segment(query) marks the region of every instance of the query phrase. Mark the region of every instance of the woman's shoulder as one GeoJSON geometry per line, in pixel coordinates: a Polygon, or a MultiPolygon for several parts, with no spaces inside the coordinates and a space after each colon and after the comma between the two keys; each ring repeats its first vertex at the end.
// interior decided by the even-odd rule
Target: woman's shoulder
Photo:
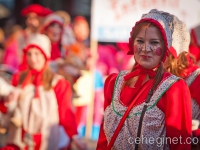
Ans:
{"type": "Polygon", "coordinates": [[[172,83],[171,84],[170,87],[168,91],[175,90],[183,89],[188,88],[188,87],[185,81],[183,81],[185,80],[172,74],[168,72],[165,72],[163,75],[163,80],[162,78],[163,81],[166,80],[168,84],[168,81],[172,83]],[[170,80],[172,81],[169,81],[170,80]]]}
{"type": "Polygon", "coordinates": [[[112,86],[113,87],[117,78],[119,74],[117,73],[113,73],[109,75],[108,76],[105,81],[104,87],[106,88],[112,86]]]}
{"type": "Polygon", "coordinates": [[[111,82],[116,80],[116,79],[118,75],[117,73],[113,73],[109,75],[108,75],[105,81],[106,82],[110,82],[111,80],[111,82]]]}

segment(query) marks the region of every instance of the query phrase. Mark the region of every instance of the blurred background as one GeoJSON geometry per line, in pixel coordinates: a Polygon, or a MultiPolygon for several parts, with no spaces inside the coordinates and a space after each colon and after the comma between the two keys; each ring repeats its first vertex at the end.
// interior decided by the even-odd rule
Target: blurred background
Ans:
{"type": "MultiPolygon", "coordinates": [[[[191,33],[191,40],[190,51],[196,58],[198,64],[200,64],[200,0],[122,0],[35,0],[0,0],[0,76],[4,77],[9,84],[13,74],[18,71],[22,63],[22,57],[21,53],[23,48],[23,43],[30,32],[40,32],[47,33],[43,30],[41,31],[45,25],[45,19],[50,13],[55,13],[64,19],[62,23],[63,29],[61,39],[57,42],[60,55],[53,57],[50,65],[53,71],[64,76],[71,83],[73,94],[72,100],[78,126],[77,130],[79,135],[88,146],[88,149],[95,149],[98,138],[101,123],[103,116],[103,105],[104,101],[103,94],[103,90],[105,78],[110,74],[129,69],[133,66],[134,62],[133,56],[126,55],[128,48],[127,43],[129,38],[129,34],[136,21],[140,19],[142,14],[149,12],[149,10],[154,8],[174,14],[181,20],[185,22],[191,33]],[[47,9],[46,15],[38,16],[39,24],[36,25],[27,21],[31,17],[21,11],[32,4],[39,4],[47,9]]],[[[0,129],[0,147],[4,145],[4,140],[6,137],[6,131],[0,129]]],[[[0,113],[4,113],[1,109],[0,113]]]]}

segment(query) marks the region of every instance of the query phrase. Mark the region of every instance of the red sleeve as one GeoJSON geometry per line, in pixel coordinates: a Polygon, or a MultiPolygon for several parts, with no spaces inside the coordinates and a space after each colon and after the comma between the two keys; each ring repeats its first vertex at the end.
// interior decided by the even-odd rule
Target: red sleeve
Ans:
{"type": "Polygon", "coordinates": [[[117,75],[118,74],[114,73],[110,75],[109,75],[106,80],[104,86],[104,111],[109,104],[110,106],[110,104],[112,100],[112,98],[114,87],[115,82],[117,75]]]}
{"type": "Polygon", "coordinates": [[[199,94],[200,84],[200,76],[199,74],[190,86],[189,89],[190,89],[191,97],[196,100],[200,107],[200,98],[199,94]]]}
{"type": "Polygon", "coordinates": [[[73,135],[78,134],[77,132],[77,128],[75,116],[74,112],[72,110],[72,98],[71,100],[72,94],[71,87],[69,82],[63,79],[61,80],[59,80],[57,84],[54,88],[54,89],[56,96],[58,104],[59,117],[60,121],[60,126],[61,124],[64,128],[69,137],[72,138],[73,135]]]}
{"type": "Polygon", "coordinates": [[[191,45],[189,47],[189,52],[194,55],[197,61],[199,61],[200,57],[200,49],[198,47],[191,45]]]}
{"type": "MultiPolygon", "coordinates": [[[[112,98],[114,87],[115,81],[117,76],[118,75],[114,73],[110,75],[109,75],[106,80],[104,86],[104,111],[109,104],[110,106],[111,100],[112,102],[112,98]]],[[[103,122],[101,125],[99,137],[97,145],[97,148],[95,149],[100,150],[105,150],[107,146],[107,141],[103,128],[103,122]]]]}
{"type": "Polygon", "coordinates": [[[181,79],[180,80],[173,84],[163,96],[160,100],[157,105],[165,114],[166,133],[168,138],[169,138],[168,143],[170,147],[171,150],[190,150],[191,148],[190,140],[191,136],[192,118],[191,111],[192,113],[191,106],[191,102],[190,93],[188,88],[185,82],[181,79]],[[174,140],[175,142],[171,141],[174,140]]]}
{"type": "Polygon", "coordinates": [[[19,72],[13,75],[11,80],[11,84],[16,87],[18,85],[19,81],[20,73],[19,72]]]}

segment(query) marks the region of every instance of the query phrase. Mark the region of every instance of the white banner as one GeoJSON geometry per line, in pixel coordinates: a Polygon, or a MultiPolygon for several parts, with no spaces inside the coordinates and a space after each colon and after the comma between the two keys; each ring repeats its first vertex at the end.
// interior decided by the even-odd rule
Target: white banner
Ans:
{"type": "Polygon", "coordinates": [[[177,16],[180,20],[184,21],[189,29],[196,26],[196,25],[200,24],[200,0],[92,0],[92,8],[91,13],[92,17],[91,22],[91,36],[92,40],[104,42],[128,42],[129,35],[132,27],[134,26],[135,22],[139,20],[143,14],[148,13],[152,9],[156,9],[168,12],[177,16]]]}

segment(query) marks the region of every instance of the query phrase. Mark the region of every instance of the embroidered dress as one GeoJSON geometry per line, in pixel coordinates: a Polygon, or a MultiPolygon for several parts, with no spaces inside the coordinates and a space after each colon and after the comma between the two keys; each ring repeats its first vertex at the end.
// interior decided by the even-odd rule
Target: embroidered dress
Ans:
{"type": "MultiPolygon", "coordinates": [[[[31,147],[36,150],[42,149],[41,150],[45,149],[56,150],[60,148],[66,147],[73,135],[77,135],[77,128],[76,123],[74,117],[74,113],[72,112],[71,95],[71,88],[69,82],[64,79],[59,75],[55,75],[54,80],[53,78],[52,84],[53,88],[51,90],[47,91],[44,90],[43,86],[38,87],[40,98],[33,98],[35,91],[34,85],[29,84],[23,88],[23,92],[21,96],[20,95],[20,100],[14,116],[17,119],[22,121],[23,128],[19,127],[20,128],[13,127],[10,131],[7,142],[9,143],[15,144],[23,149],[27,146],[31,147]]],[[[15,74],[13,78],[13,85],[16,86],[19,81],[19,74],[15,74]]]]}
{"type": "MultiPolygon", "coordinates": [[[[183,121],[185,120],[190,121],[191,117],[192,116],[188,116],[186,112],[184,112],[184,107],[189,111],[191,111],[190,105],[190,98],[189,91],[186,86],[185,82],[177,77],[168,73],[163,74],[163,79],[159,86],[154,93],[148,105],[148,107],[143,120],[141,136],[141,141],[143,137],[143,143],[139,145],[139,149],[146,150],[146,149],[151,150],[157,149],[161,150],[174,149],[186,149],[191,145],[182,145],[170,143],[166,143],[166,137],[172,138],[182,136],[182,142],[188,137],[190,137],[190,131],[191,126],[183,121]],[[182,92],[178,92],[179,87],[186,87],[182,92]],[[155,140],[162,140],[163,144],[159,142],[155,140]],[[182,131],[176,131],[179,127],[182,131]],[[182,97],[183,93],[184,92],[186,97],[182,97]],[[177,107],[179,105],[182,107],[177,107]]],[[[120,75],[113,74],[108,77],[105,83],[104,93],[105,97],[104,111],[104,120],[101,126],[101,130],[97,147],[98,150],[102,149],[106,149],[109,142],[126,109],[127,109],[126,100],[129,95],[122,97],[121,88],[123,82],[123,77],[128,72],[121,72],[120,75]],[[115,90],[110,90],[113,88],[115,90]]],[[[139,121],[144,102],[151,87],[151,85],[138,100],[139,102],[134,106],[124,124],[114,144],[112,149],[117,149],[121,150],[126,149],[134,149],[134,139],[136,138],[139,121]]]]}

